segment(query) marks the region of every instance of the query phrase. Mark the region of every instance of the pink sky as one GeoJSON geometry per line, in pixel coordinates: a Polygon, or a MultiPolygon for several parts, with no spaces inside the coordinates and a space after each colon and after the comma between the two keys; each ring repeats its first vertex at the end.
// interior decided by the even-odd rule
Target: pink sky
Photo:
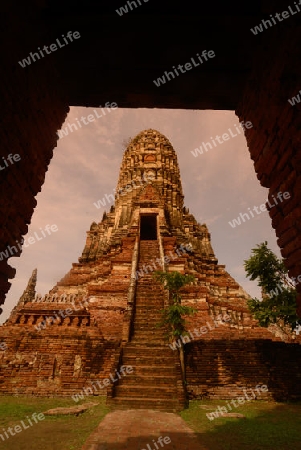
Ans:
{"type": "MultiPolygon", "coordinates": [[[[194,157],[191,152],[205,142],[227,133],[230,127],[234,134],[238,120],[233,111],[200,111],[141,109],[121,109],[117,108],[76,130],[59,140],[41,192],[37,197],[37,204],[26,240],[48,224],[57,226],[59,230],[24,248],[21,258],[10,258],[10,264],[18,269],[6,301],[0,323],[6,319],[21,295],[34,268],[38,269],[37,293],[45,294],[69,271],[73,262],[77,262],[85,245],[86,232],[93,221],[100,222],[105,208],[97,209],[93,203],[114,191],[116,187],[123,151],[123,141],[145,129],[152,128],[164,134],[170,141],[177,153],[185,198],[185,205],[200,223],[207,223],[211,235],[213,248],[220,264],[226,264],[226,269],[252,296],[259,295],[257,284],[246,279],[243,263],[257,244],[267,240],[270,248],[280,257],[275,235],[267,212],[262,212],[234,229],[227,223],[255,206],[259,206],[267,200],[267,190],[259,185],[243,135],[238,135],[217,145],[204,154],[194,157]]],[[[72,108],[63,127],[80,119],[94,113],[92,108],[72,108]]]]}

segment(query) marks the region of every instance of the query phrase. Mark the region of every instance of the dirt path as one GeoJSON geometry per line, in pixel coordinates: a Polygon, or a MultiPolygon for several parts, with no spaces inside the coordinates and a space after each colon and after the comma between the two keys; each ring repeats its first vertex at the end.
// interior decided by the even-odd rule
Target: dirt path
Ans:
{"type": "Polygon", "coordinates": [[[151,410],[140,410],[115,411],[106,415],[97,428],[88,439],[81,450],[188,450],[209,450],[201,444],[199,439],[195,433],[189,428],[182,418],[175,414],[151,410]],[[161,436],[160,442],[157,440],[161,436]]]}

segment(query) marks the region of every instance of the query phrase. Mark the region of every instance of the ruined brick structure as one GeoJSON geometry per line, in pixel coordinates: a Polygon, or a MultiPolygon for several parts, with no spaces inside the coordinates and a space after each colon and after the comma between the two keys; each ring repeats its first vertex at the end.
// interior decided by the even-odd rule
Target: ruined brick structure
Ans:
{"type": "MultiPolygon", "coordinates": [[[[250,315],[246,306],[248,295],[225,270],[225,266],[219,265],[210,242],[210,235],[205,224],[199,224],[185,206],[176,154],[169,140],[157,131],[150,129],[141,132],[130,142],[123,156],[115,198],[115,203],[99,223],[93,222],[87,234],[86,244],[78,263],[74,263],[68,274],[44,297],[35,295],[36,269],[8,321],[0,329],[0,340],[5,342],[8,348],[0,353],[0,392],[16,394],[54,395],[72,395],[96,380],[103,380],[123,366],[133,366],[133,372],[107,387],[108,403],[114,407],[150,407],[177,411],[186,405],[177,351],[164,340],[164,330],[155,326],[160,320],[160,310],[170,302],[167,293],[152,277],[152,272],[157,269],[193,274],[196,280],[183,290],[183,303],[197,308],[197,314],[188,320],[191,339],[186,345],[188,390],[191,397],[205,397],[228,398],[237,396],[241,387],[251,388],[259,384],[266,384],[269,390],[265,397],[281,399],[300,397],[301,391],[297,381],[300,374],[301,347],[298,343],[286,342],[278,330],[260,328],[250,315]]],[[[97,393],[103,395],[107,392],[103,390],[97,393]]]]}
{"type": "MultiPolygon", "coordinates": [[[[279,0],[259,0],[255,2],[185,2],[174,0],[151,0],[120,18],[115,9],[121,6],[120,1],[79,3],[48,0],[41,2],[30,0],[25,4],[17,1],[3,6],[1,83],[0,88],[3,101],[0,112],[1,124],[1,156],[18,153],[22,160],[3,173],[0,179],[1,200],[0,209],[0,251],[6,251],[26,234],[36,202],[35,197],[41,189],[57,140],[57,132],[61,127],[71,106],[84,106],[97,107],[109,101],[115,101],[120,108],[150,108],[235,110],[240,121],[251,121],[254,127],[245,133],[251,157],[260,183],[269,189],[270,199],[278,190],[291,192],[291,200],[272,209],[270,213],[282,254],[291,276],[297,277],[301,273],[300,202],[301,197],[300,180],[301,163],[300,152],[300,103],[292,107],[287,101],[299,92],[301,74],[300,51],[300,14],[295,13],[287,19],[254,35],[249,29],[288,7],[279,0]],[[152,81],[175,65],[184,63],[204,49],[213,49],[216,55],[211,61],[157,88],[152,81]],[[57,41],[67,30],[78,31],[81,36],[78,40],[22,68],[18,62],[39,48],[57,41]],[[152,30],[155,23],[157,28],[150,39],[143,39],[146,30],[152,30]],[[96,58],[95,49],[101,49],[96,58]]],[[[0,305],[4,302],[15,272],[7,258],[0,262],[0,305]]],[[[301,283],[297,284],[299,309],[301,316],[301,283]]]]}

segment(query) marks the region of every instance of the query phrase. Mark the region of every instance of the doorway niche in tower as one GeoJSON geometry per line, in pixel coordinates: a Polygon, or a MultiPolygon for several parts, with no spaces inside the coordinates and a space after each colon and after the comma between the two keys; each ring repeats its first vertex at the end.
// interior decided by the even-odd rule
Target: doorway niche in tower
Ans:
{"type": "Polygon", "coordinates": [[[140,220],[140,240],[157,240],[157,216],[156,214],[152,214],[150,215],[141,215],[140,220]]]}

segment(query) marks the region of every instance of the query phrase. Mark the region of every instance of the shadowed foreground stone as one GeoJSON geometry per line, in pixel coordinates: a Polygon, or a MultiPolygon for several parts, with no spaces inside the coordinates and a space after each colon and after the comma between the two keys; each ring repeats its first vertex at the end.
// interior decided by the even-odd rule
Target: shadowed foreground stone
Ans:
{"type": "Polygon", "coordinates": [[[94,402],[90,402],[78,406],[68,407],[60,407],[48,410],[42,414],[51,416],[52,415],[78,415],[93,407],[98,405],[99,403],[94,402]]]}
{"type": "Polygon", "coordinates": [[[203,446],[197,436],[186,424],[180,417],[175,414],[150,410],[129,410],[123,411],[117,410],[106,415],[97,428],[88,439],[81,450],[150,450],[157,449],[153,442],[157,443],[157,447],[167,450],[207,450],[207,447],[203,446]],[[163,443],[163,447],[156,442],[160,436],[164,437],[168,436],[171,441],[168,445],[163,443]]]}

